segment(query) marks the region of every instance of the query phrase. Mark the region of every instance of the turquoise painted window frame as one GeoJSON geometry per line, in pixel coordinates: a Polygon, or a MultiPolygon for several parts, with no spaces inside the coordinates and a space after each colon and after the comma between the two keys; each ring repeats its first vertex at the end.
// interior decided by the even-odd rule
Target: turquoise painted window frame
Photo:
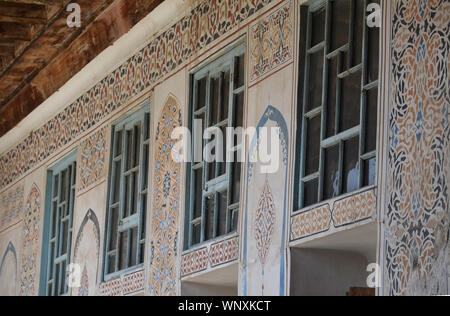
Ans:
{"type": "MultiPolygon", "coordinates": [[[[368,80],[368,70],[369,28],[364,15],[363,23],[362,46],[361,62],[357,65],[352,65],[354,39],[355,11],[355,1],[361,1],[366,15],[367,4],[380,1],[364,0],[350,0],[350,7],[349,36],[347,45],[332,50],[330,42],[332,29],[332,5],[335,0],[312,0],[301,6],[302,33],[300,43],[300,56],[298,118],[297,142],[296,146],[299,157],[296,161],[296,165],[294,201],[294,212],[322,202],[330,198],[324,198],[325,151],[333,147],[339,146],[339,172],[337,185],[339,193],[331,198],[343,195],[344,147],[345,142],[359,137],[359,154],[358,159],[359,167],[358,190],[365,187],[376,186],[377,181],[376,177],[371,181],[366,181],[364,168],[368,162],[376,165],[377,149],[366,151],[367,119],[366,115],[368,94],[379,88],[379,77],[375,80],[368,80]],[[361,84],[360,121],[358,126],[340,132],[339,119],[341,107],[341,85],[344,79],[361,71],[361,84]],[[323,52],[324,58],[322,84],[322,105],[311,110],[307,110],[308,102],[308,91],[310,83],[309,77],[310,73],[310,56],[318,52],[323,52]],[[338,74],[336,94],[335,125],[336,132],[334,136],[327,138],[327,107],[328,69],[329,61],[337,56],[338,67],[350,67],[338,74]],[[308,153],[306,149],[308,121],[321,115],[319,169],[316,173],[306,174],[305,170],[306,160],[308,153]],[[312,15],[325,9],[325,33],[323,42],[312,45],[312,15]],[[305,184],[317,182],[317,203],[305,204],[305,184]]],[[[379,105],[379,97],[376,104],[379,105]]]]}
{"type": "MultiPolygon", "coordinates": [[[[222,167],[220,162],[214,162],[215,177],[209,178],[208,174],[212,165],[203,161],[188,163],[187,174],[186,209],[184,243],[185,250],[228,236],[237,232],[240,206],[240,195],[236,197],[236,189],[240,194],[243,163],[237,162],[225,162],[224,174],[220,174],[222,167]],[[214,213],[212,237],[206,238],[207,222],[206,199],[214,199],[214,213]],[[220,218],[219,209],[219,200],[226,195],[227,204],[225,219],[224,233],[220,234],[219,222],[220,218]],[[201,192],[201,209],[200,216],[195,216],[196,192],[199,188],[201,192]],[[195,173],[199,169],[202,174],[202,183],[199,187],[195,182],[195,173]],[[194,240],[194,226],[201,228],[199,240],[194,240]],[[234,187],[238,181],[240,186],[234,187]],[[240,181],[235,180],[238,176],[240,181]]],[[[195,119],[203,118],[206,122],[202,128],[202,133],[209,127],[216,127],[222,129],[228,127],[243,127],[244,122],[237,123],[244,115],[246,87],[246,43],[241,40],[224,49],[225,53],[205,66],[191,74],[190,85],[190,98],[189,127],[192,132],[195,119]],[[228,109],[227,118],[222,120],[220,118],[223,105],[222,97],[225,77],[229,72],[228,109]],[[219,119],[211,124],[211,114],[213,110],[211,90],[213,82],[219,83],[218,106],[215,110],[219,119]],[[206,82],[205,104],[199,107],[199,85],[202,81],[206,82]],[[238,107],[242,111],[238,120],[236,113],[238,107]]],[[[196,144],[194,139],[192,146],[194,153],[196,144]]],[[[203,149],[208,141],[203,140],[203,149]]]]}
{"type": "Polygon", "coordinates": [[[42,250],[41,271],[39,293],[42,296],[63,296],[67,295],[69,290],[67,268],[69,267],[71,258],[72,236],[74,208],[76,193],[77,167],[77,152],[73,152],[52,167],[48,169],[47,173],[45,213],[44,218],[44,238],[42,250]],[[62,181],[64,177],[64,173],[66,181],[62,181]],[[66,239],[64,243],[64,235],[66,239]]]}
{"type": "Polygon", "coordinates": [[[109,173],[107,207],[105,223],[105,236],[103,264],[103,281],[107,281],[129,272],[143,267],[145,258],[146,222],[149,191],[148,190],[149,179],[148,178],[150,156],[150,100],[145,100],[139,109],[133,113],[120,118],[113,123],[111,134],[110,172],[109,173]],[[122,248],[126,243],[126,249],[122,248]]]}

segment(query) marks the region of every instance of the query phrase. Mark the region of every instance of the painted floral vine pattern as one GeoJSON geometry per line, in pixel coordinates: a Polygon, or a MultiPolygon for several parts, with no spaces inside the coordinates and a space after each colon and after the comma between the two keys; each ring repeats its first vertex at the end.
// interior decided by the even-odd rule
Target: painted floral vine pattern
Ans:
{"type": "Polygon", "coordinates": [[[392,5],[393,22],[392,29],[391,97],[389,127],[390,133],[387,177],[388,176],[386,215],[385,270],[385,295],[416,295],[447,294],[446,271],[449,260],[449,219],[450,141],[449,120],[450,98],[449,92],[450,48],[450,24],[449,20],[450,4],[449,0],[393,0],[392,5]]]}
{"type": "Polygon", "coordinates": [[[179,227],[181,191],[181,170],[182,164],[172,159],[172,150],[175,144],[175,140],[171,136],[173,131],[178,127],[182,127],[182,115],[179,104],[173,95],[169,95],[166,101],[161,114],[156,132],[154,172],[152,221],[153,225],[151,229],[152,237],[152,256],[150,272],[150,292],[152,296],[176,296],[177,265],[179,261],[177,260],[179,227]]]}
{"type": "Polygon", "coordinates": [[[85,189],[92,185],[104,177],[106,173],[105,163],[106,155],[106,136],[107,128],[106,125],[83,141],[80,147],[81,156],[80,163],[80,191],[85,189]]]}
{"type": "Polygon", "coordinates": [[[32,296],[37,295],[37,290],[39,273],[37,265],[39,260],[40,254],[39,252],[40,248],[40,232],[41,208],[42,200],[40,192],[37,186],[33,185],[26,201],[24,221],[24,230],[22,256],[20,286],[20,296],[32,296]]]}
{"type": "Polygon", "coordinates": [[[279,9],[257,22],[250,30],[250,63],[249,67],[250,75],[250,82],[254,81],[282,65],[293,59],[294,25],[294,15],[295,13],[293,1],[289,1],[279,9]]]}
{"type": "Polygon", "coordinates": [[[267,176],[265,182],[260,198],[256,212],[254,226],[254,235],[256,242],[256,247],[258,251],[258,256],[263,267],[265,265],[270,246],[272,242],[272,236],[274,231],[276,220],[276,215],[274,199],[272,193],[269,182],[267,176]]]}

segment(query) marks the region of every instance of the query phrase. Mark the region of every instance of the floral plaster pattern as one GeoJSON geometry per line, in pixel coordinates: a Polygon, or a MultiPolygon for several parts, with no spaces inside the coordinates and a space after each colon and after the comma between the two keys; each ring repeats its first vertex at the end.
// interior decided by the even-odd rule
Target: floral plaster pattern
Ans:
{"type": "Polygon", "coordinates": [[[346,226],[354,225],[367,220],[373,220],[375,216],[377,207],[377,193],[376,189],[370,189],[365,191],[356,193],[350,196],[329,201],[324,204],[302,212],[298,214],[293,215],[291,219],[291,231],[290,238],[292,242],[323,233],[332,233],[346,226]]]}
{"type": "Polygon", "coordinates": [[[391,93],[389,128],[388,180],[386,213],[385,270],[385,295],[417,295],[446,294],[446,268],[449,261],[449,230],[450,224],[448,187],[450,179],[449,171],[450,149],[449,113],[450,103],[449,87],[450,55],[450,25],[449,20],[450,4],[449,0],[393,0],[392,9],[391,93]]]}
{"type": "Polygon", "coordinates": [[[181,275],[183,278],[192,274],[208,270],[237,260],[239,256],[239,237],[234,237],[226,240],[211,244],[209,246],[184,254],[182,258],[181,271],[181,275]]]}
{"type": "Polygon", "coordinates": [[[252,82],[282,65],[293,59],[294,33],[294,8],[293,0],[289,2],[251,27],[249,36],[250,42],[250,81],[252,82]]]}
{"type": "Polygon", "coordinates": [[[181,163],[175,162],[172,158],[172,150],[176,141],[171,136],[173,131],[178,127],[182,127],[182,115],[178,101],[170,94],[166,101],[161,114],[156,132],[154,172],[152,221],[153,225],[151,229],[152,239],[151,250],[152,248],[152,254],[150,278],[150,293],[154,296],[176,296],[177,262],[178,244],[181,191],[181,163]]]}
{"type": "Polygon", "coordinates": [[[106,134],[107,128],[105,126],[90,136],[81,144],[80,149],[81,154],[80,165],[80,191],[85,189],[102,179],[105,175],[106,143],[106,134]]]}
{"type": "Polygon", "coordinates": [[[33,185],[27,199],[25,208],[24,223],[24,230],[22,256],[20,290],[20,296],[33,296],[37,294],[37,290],[39,273],[37,270],[38,261],[40,257],[40,235],[41,231],[40,227],[41,215],[41,208],[42,200],[40,192],[37,186],[33,185]]]}

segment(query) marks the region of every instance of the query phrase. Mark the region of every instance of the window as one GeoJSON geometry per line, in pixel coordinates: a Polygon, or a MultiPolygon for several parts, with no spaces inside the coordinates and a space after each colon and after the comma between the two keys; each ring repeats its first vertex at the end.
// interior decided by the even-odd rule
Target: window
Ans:
{"type": "Polygon", "coordinates": [[[76,154],[72,154],[67,158],[62,161],[56,166],[48,171],[47,186],[47,209],[45,217],[45,224],[43,255],[43,263],[41,289],[41,295],[54,296],[59,296],[66,295],[68,291],[67,268],[70,263],[73,217],[75,195],[76,189],[76,154]]]}
{"type": "Polygon", "coordinates": [[[124,271],[134,268],[144,263],[145,249],[146,217],[148,189],[148,173],[150,130],[150,122],[149,105],[116,124],[112,127],[111,157],[107,216],[106,227],[106,252],[104,266],[105,279],[109,279],[124,271]]]}
{"type": "MultiPolygon", "coordinates": [[[[202,159],[189,165],[188,179],[187,206],[187,224],[186,248],[229,234],[237,230],[240,201],[241,163],[237,162],[237,154],[236,152],[234,162],[226,162],[226,155],[227,127],[243,127],[245,84],[245,46],[241,45],[207,66],[195,73],[192,78],[191,131],[196,122],[201,122],[201,129],[202,133],[208,129],[213,128],[222,131],[223,139],[223,148],[215,148],[213,152],[217,159],[213,162],[206,162],[202,159]]],[[[194,152],[197,145],[203,149],[209,143],[215,140],[215,135],[209,140],[203,140],[201,146],[194,136],[194,152]]],[[[235,135],[234,144],[239,145],[239,141],[235,135]]]]}
{"type": "Polygon", "coordinates": [[[365,21],[366,8],[369,3],[380,1],[357,0],[321,0],[302,7],[302,38],[301,73],[299,92],[299,121],[297,151],[302,157],[296,161],[297,182],[295,196],[295,206],[297,210],[375,184],[378,87],[379,29],[368,27],[365,21]]]}

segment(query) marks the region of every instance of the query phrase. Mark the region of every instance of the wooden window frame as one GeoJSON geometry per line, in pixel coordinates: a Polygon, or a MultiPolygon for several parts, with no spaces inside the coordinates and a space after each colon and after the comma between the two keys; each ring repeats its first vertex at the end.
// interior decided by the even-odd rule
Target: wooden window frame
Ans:
{"type": "MultiPolygon", "coordinates": [[[[376,186],[377,181],[376,174],[374,184],[364,185],[365,163],[377,158],[377,149],[365,153],[366,127],[366,101],[368,92],[379,88],[380,72],[377,79],[369,83],[368,72],[368,54],[369,28],[366,22],[366,14],[363,19],[362,50],[361,63],[338,73],[336,84],[336,97],[335,122],[336,135],[327,138],[327,109],[328,67],[330,59],[338,56],[338,68],[340,67],[345,53],[350,54],[349,61],[352,57],[353,37],[355,10],[355,1],[363,1],[363,9],[367,8],[368,4],[375,1],[363,0],[352,0],[349,25],[349,37],[347,43],[331,52],[331,7],[333,0],[314,0],[302,5],[301,22],[303,37],[300,43],[300,70],[298,112],[297,151],[301,158],[296,160],[295,191],[294,211],[296,211],[319,204],[329,198],[324,198],[324,188],[325,150],[339,145],[339,193],[335,198],[351,192],[343,193],[344,142],[359,137],[359,154],[358,158],[359,168],[359,190],[365,187],[376,186]],[[340,105],[342,79],[361,71],[361,79],[360,124],[352,128],[339,132],[340,105]],[[322,84],[322,106],[306,111],[309,102],[308,97],[310,66],[310,60],[309,56],[322,50],[324,57],[322,84]],[[308,175],[305,173],[307,152],[306,146],[307,140],[307,121],[321,115],[320,136],[320,148],[319,171],[308,175]],[[323,41],[312,46],[312,15],[325,9],[325,33],[323,41]],[[318,181],[318,195],[316,203],[305,205],[305,194],[304,185],[310,182],[318,181]]],[[[380,101],[378,96],[377,100],[378,108],[380,101]]],[[[347,67],[352,66],[347,63],[347,67]]],[[[380,64],[377,69],[381,69],[380,64]]]]}
{"type": "Polygon", "coordinates": [[[39,289],[40,295],[47,296],[66,296],[69,292],[67,270],[70,264],[72,243],[74,207],[76,191],[77,169],[77,156],[76,152],[69,155],[47,171],[47,185],[45,221],[44,230],[44,242],[42,252],[41,284],[39,289]],[[64,224],[67,224],[66,241],[65,251],[63,251],[64,229],[64,224]],[[64,172],[66,172],[66,181],[64,185],[63,177],[64,172]],[[63,194],[63,184],[66,188],[63,194]]]}
{"type": "MultiPolygon", "coordinates": [[[[215,162],[215,178],[208,180],[210,163],[204,161],[188,163],[187,181],[188,185],[186,194],[187,206],[185,226],[185,250],[228,236],[237,232],[238,226],[238,221],[240,206],[240,195],[237,203],[231,203],[233,199],[233,168],[240,168],[240,180],[242,184],[242,163],[234,162],[226,162],[226,153],[222,153],[226,170],[224,174],[219,176],[219,162],[215,162]],[[202,208],[200,217],[194,218],[196,190],[194,172],[202,168],[202,208]],[[214,196],[214,225],[212,238],[206,238],[207,221],[206,206],[206,199],[214,196]],[[219,209],[220,195],[227,191],[227,204],[225,229],[227,233],[219,235],[219,209]],[[193,227],[200,224],[201,234],[199,242],[194,242],[194,232],[193,227]]],[[[243,96],[242,112],[245,107],[246,81],[246,69],[245,65],[246,49],[245,43],[240,42],[224,54],[191,75],[190,85],[191,97],[189,126],[192,130],[194,120],[204,114],[205,122],[202,133],[208,128],[213,127],[221,128],[236,127],[236,97],[243,96]],[[228,103],[228,118],[210,126],[210,119],[212,105],[211,98],[211,84],[213,79],[219,79],[219,91],[222,91],[223,75],[230,71],[230,79],[228,103]],[[195,110],[198,100],[198,83],[206,78],[206,104],[201,108],[195,110]],[[243,83],[239,86],[235,77],[239,62],[243,62],[243,83]]],[[[222,99],[220,93],[217,113],[221,113],[222,99]]],[[[209,143],[203,139],[203,149],[209,143]]],[[[191,144],[194,152],[196,144],[191,144]]]]}
{"type": "Polygon", "coordinates": [[[123,274],[143,267],[145,259],[146,223],[149,191],[149,181],[148,177],[150,154],[150,101],[145,101],[143,106],[132,114],[121,118],[113,124],[111,136],[110,170],[109,174],[107,207],[106,218],[106,232],[105,237],[103,274],[104,282],[113,279],[123,274]],[[126,260],[125,268],[121,268],[121,253],[120,249],[122,233],[127,235],[126,260]],[[120,177],[119,183],[120,189],[116,192],[116,176],[120,177]],[[113,225],[114,210],[117,212],[117,225],[113,225]],[[131,179],[128,186],[128,191],[124,190],[127,177],[131,179]],[[110,262],[114,258],[114,271],[110,272],[110,262]],[[132,230],[137,230],[136,237],[132,244],[132,230]],[[131,130],[131,146],[127,139],[131,130]],[[127,167],[130,157],[133,161],[132,165],[127,167]],[[134,245],[136,245],[135,256],[132,255],[134,245]],[[139,145],[136,141],[136,135],[139,135],[139,145]],[[139,147],[139,156],[134,152],[139,147]],[[113,229],[116,236],[112,241],[113,229]],[[137,184],[137,191],[132,187],[137,184]],[[139,126],[138,134],[135,130],[139,126]],[[120,143],[116,141],[120,139],[120,143]]]}

